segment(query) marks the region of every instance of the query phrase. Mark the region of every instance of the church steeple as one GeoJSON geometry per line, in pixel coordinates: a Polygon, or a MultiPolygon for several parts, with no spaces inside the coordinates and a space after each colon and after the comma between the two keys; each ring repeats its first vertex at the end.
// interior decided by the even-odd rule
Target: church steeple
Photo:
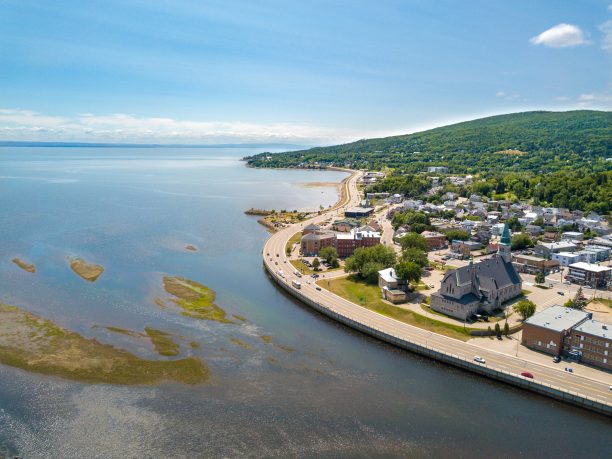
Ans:
{"type": "Polygon", "coordinates": [[[502,258],[507,262],[511,262],[511,242],[510,231],[507,224],[504,224],[504,228],[500,242],[498,246],[498,255],[502,258]]]}

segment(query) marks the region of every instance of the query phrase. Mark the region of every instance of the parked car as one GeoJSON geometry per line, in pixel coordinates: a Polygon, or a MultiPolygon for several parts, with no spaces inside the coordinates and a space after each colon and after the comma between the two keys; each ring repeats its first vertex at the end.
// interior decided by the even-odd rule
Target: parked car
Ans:
{"type": "Polygon", "coordinates": [[[559,363],[561,360],[562,359],[558,356],[556,356],[553,358],[553,362],[555,363],[559,363]]]}
{"type": "Polygon", "coordinates": [[[486,363],[485,359],[479,356],[475,356],[473,360],[479,363],[484,364],[486,363]]]}
{"type": "Polygon", "coordinates": [[[557,291],[557,295],[558,294],[562,296],[564,296],[564,292],[560,291],[557,291]]]}
{"type": "Polygon", "coordinates": [[[525,371],[523,372],[521,372],[521,376],[526,377],[524,378],[534,379],[534,377],[532,373],[525,371]]]}

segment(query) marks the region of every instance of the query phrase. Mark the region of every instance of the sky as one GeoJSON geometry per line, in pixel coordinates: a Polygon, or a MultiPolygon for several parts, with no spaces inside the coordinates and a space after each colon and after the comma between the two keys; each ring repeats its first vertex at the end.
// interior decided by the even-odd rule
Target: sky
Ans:
{"type": "Polygon", "coordinates": [[[290,143],[306,145],[324,145],[366,138],[413,132],[453,122],[495,114],[533,110],[612,109],[612,0],[379,0],[375,1],[347,0],[219,0],[88,0],[0,0],[0,140],[163,143],[290,143]]]}

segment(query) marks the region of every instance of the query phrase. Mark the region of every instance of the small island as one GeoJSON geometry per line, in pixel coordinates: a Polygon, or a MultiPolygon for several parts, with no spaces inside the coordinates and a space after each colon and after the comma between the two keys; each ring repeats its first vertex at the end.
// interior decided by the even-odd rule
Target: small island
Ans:
{"type": "Polygon", "coordinates": [[[21,259],[16,257],[12,259],[12,262],[18,266],[25,271],[29,272],[30,273],[34,273],[36,272],[36,268],[34,264],[30,264],[21,259]]]}
{"type": "Polygon", "coordinates": [[[184,246],[187,251],[196,252],[199,250],[198,247],[192,244],[188,244],[184,246]]]}
{"type": "MultiPolygon", "coordinates": [[[[79,334],[63,328],[52,322],[12,306],[0,304],[0,363],[32,372],[51,375],[82,382],[132,385],[139,384],[152,384],[167,380],[190,384],[203,383],[208,377],[208,369],[199,359],[191,357],[177,360],[160,361],[143,359],[123,349],[101,343],[95,339],[87,339],[79,334]]],[[[160,340],[157,335],[152,341],[159,353],[162,349],[165,355],[175,355],[173,346],[160,340]]]]}
{"type": "Polygon", "coordinates": [[[214,303],[216,296],[215,292],[211,289],[197,282],[180,277],[164,276],[163,281],[164,290],[174,296],[169,300],[179,306],[182,310],[182,315],[189,317],[226,323],[234,323],[226,317],[226,312],[214,303]]]}
{"type": "Polygon", "coordinates": [[[100,265],[90,263],[81,258],[70,258],[70,266],[73,271],[79,276],[85,280],[89,282],[94,282],[101,276],[105,269],[100,265]]]}

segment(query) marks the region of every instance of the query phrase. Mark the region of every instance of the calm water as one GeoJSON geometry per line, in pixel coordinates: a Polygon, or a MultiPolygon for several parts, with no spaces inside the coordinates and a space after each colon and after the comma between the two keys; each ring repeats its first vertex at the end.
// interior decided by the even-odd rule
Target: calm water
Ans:
{"type": "Polygon", "coordinates": [[[91,326],[116,325],[140,331],[148,325],[179,335],[183,354],[199,355],[211,367],[211,382],[193,388],[169,383],[152,387],[125,387],[77,384],[0,366],[0,446],[27,457],[286,457],[307,456],[330,457],[511,457],[608,457],[612,443],[611,423],[602,417],[496,383],[421,358],[377,342],[338,325],[301,306],[277,290],[262,271],[260,252],[268,233],[243,211],[249,207],[290,209],[326,206],[337,200],[334,188],[304,188],[304,182],[339,182],[346,174],[335,172],[254,170],[245,167],[237,158],[258,150],[216,149],[118,149],[0,148],[0,301],[20,306],[90,337],[124,347],[146,358],[157,358],[151,348],[131,338],[108,334],[91,326]],[[160,279],[163,274],[181,275],[203,283],[218,291],[217,303],[229,312],[248,318],[245,324],[231,325],[197,321],[157,307],[151,300],[161,293],[160,279]],[[65,259],[77,255],[104,265],[107,270],[95,284],[86,283],[71,272],[65,259]],[[17,255],[37,264],[38,274],[26,274],[9,261],[17,255]],[[252,345],[249,351],[231,343],[234,337],[252,345]],[[260,336],[270,334],[277,345],[265,345],[260,336]],[[199,246],[197,254],[184,251],[185,243],[199,246]],[[202,344],[195,352],[186,344],[193,339],[202,344]]]}

